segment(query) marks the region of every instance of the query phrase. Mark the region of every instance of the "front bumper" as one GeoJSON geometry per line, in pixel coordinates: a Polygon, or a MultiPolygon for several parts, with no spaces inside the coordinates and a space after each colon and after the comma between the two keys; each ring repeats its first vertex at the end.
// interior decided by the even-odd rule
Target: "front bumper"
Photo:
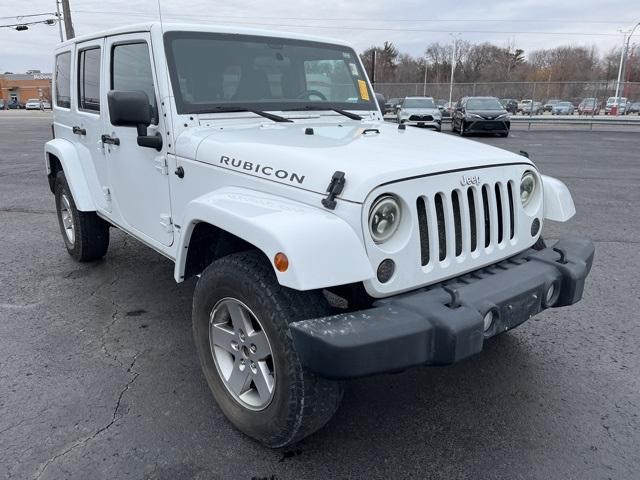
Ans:
{"type": "Polygon", "coordinates": [[[510,131],[510,120],[495,120],[477,119],[479,120],[471,119],[464,120],[465,124],[465,131],[468,133],[472,133],[495,132],[502,133],[510,131]]]}
{"type": "Polygon", "coordinates": [[[442,119],[424,120],[413,120],[409,117],[402,117],[399,122],[407,125],[423,127],[438,129],[441,129],[442,119]]]}
{"type": "Polygon", "coordinates": [[[485,339],[515,327],[546,308],[566,306],[578,302],[582,296],[585,280],[591,268],[595,249],[592,241],[581,239],[561,239],[555,246],[538,251],[530,249],[504,261],[428,288],[376,301],[371,309],[291,323],[290,328],[296,350],[304,366],[322,376],[335,379],[356,377],[386,372],[399,371],[417,365],[443,365],[455,363],[481,351],[485,339]],[[484,330],[484,316],[491,311],[494,319],[488,331],[484,330]],[[548,300],[547,293],[553,284],[554,292],[548,300]]]}

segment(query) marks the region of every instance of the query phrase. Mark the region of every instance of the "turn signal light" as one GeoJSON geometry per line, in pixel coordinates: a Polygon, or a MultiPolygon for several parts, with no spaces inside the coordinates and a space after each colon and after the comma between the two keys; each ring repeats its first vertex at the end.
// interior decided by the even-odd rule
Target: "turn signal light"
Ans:
{"type": "Polygon", "coordinates": [[[279,272],[284,272],[288,269],[289,263],[287,256],[283,253],[279,252],[275,255],[274,260],[274,264],[276,268],[279,272]]]}

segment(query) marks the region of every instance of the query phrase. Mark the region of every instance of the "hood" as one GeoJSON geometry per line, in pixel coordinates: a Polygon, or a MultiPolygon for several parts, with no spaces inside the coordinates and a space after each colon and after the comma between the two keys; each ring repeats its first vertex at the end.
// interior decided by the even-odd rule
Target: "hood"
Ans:
{"type": "Polygon", "coordinates": [[[530,162],[522,156],[477,142],[439,133],[411,128],[399,130],[397,126],[382,122],[358,122],[349,120],[329,123],[319,120],[291,123],[254,122],[220,127],[199,126],[187,129],[176,140],[176,155],[203,162],[217,167],[303,189],[324,195],[335,171],[345,172],[345,187],[339,198],[362,203],[370,191],[382,184],[412,177],[490,165],[530,162]],[[313,128],[313,134],[304,133],[309,128],[313,128]]]}
{"type": "Polygon", "coordinates": [[[402,108],[402,113],[408,114],[411,115],[435,115],[440,114],[440,110],[436,107],[434,108],[402,108]]]}

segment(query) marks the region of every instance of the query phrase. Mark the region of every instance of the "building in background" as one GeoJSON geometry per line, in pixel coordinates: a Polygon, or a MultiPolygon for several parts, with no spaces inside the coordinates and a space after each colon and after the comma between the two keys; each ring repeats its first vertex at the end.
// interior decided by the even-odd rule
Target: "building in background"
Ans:
{"type": "Polygon", "coordinates": [[[0,99],[4,100],[5,105],[15,103],[25,104],[28,99],[38,98],[42,101],[50,102],[52,96],[51,91],[52,73],[42,73],[38,70],[30,70],[25,73],[21,74],[8,73],[0,74],[0,99]]]}

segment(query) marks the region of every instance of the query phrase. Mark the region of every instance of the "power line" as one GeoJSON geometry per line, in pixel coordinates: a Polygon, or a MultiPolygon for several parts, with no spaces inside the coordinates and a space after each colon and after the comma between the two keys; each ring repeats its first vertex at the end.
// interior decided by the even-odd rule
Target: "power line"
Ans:
{"type": "MultiPolygon", "coordinates": [[[[549,19],[539,20],[511,18],[513,19],[462,19],[458,18],[446,19],[369,19],[358,17],[342,17],[338,18],[312,17],[297,17],[265,16],[253,17],[245,15],[219,15],[211,16],[180,14],[164,13],[170,17],[191,18],[197,19],[200,18],[233,18],[244,19],[249,18],[279,20],[312,21],[340,21],[373,22],[381,22],[385,23],[396,22],[447,23],[469,23],[478,22],[483,23],[518,22],[539,23],[547,23],[551,22],[589,24],[607,24],[620,25],[620,21],[602,20],[587,20],[549,19]]],[[[73,13],[115,14],[119,12],[91,10],[73,9],[73,13]]],[[[148,15],[144,12],[128,11],[127,14],[148,15]]]]}
{"type": "MultiPolygon", "coordinates": [[[[511,31],[497,30],[478,30],[444,29],[404,28],[374,27],[368,27],[344,25],[331,26],[325,25],[313,25],[255,22],[224,20],[223,22],[227,24],[247,25],[256,26],[267,26],[293,28],[317,28],[335,30],[387,31],[400,32],[443,33],[452,33],[505,34],[511,35],[520,34],[543,35],[572,36],[596,36],[619,37],[619,34],[613,33],[577,32],[524,31],[524,30],[511,31]]],[[[168,14],[167,17],[180,18],[188,18],[211,19],[222,18],[217,16],[193,16],[168,14]]],[[[117,15],[121,15],[121,12],[94,11],[82,10],[73,10],[74,13],[106,14],[117,15]]],[[[127,12],[127,15],[134,16],[140,16],[148,18],[152,15],[141,12],[127,12]]],[[[331,19],[317,19],[326,21],[331,19]]]]}

